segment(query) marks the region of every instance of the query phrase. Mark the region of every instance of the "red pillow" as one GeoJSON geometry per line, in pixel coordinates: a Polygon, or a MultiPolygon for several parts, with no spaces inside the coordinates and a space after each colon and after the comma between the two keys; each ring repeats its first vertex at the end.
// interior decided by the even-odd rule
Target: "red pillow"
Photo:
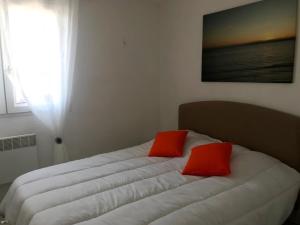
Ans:
{"type": "Polygon", "coordinates": [[[211,143],[213,144],[202,145],[194,147],[191,154],[189,159],[182,173],[182,174],[186,175],[205,176],[225,176],[231,174],[230,165],[230,161],[232,150],[232,143],[211,143]]]}
{"type": "Polygon", "coordinates": [[[184,147],[185,141],[188,131],[184,130],[178,130],[174,131],[169,131],[161,132],[157,133],[154,142],[148,155],[148,156],[165,157],[178,157],[182,156],[184,147]]]}

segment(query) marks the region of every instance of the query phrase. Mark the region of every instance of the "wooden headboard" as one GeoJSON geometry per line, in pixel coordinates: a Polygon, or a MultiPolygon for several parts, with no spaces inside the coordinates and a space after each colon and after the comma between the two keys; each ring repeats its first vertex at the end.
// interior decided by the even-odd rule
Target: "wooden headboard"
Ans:
{"type": "Polygon", "coordinates": [[[300,117],[292,115],[271,109],[243,103],[219,101],[203,101],[184,104],[180,105],[179,110],[179,129],[188,129],[214,137],[225,141],[229,141],[249,148],[253,150],[262,152],[272,156],[280,160],[290,166],[300,171],[300,117]]]}

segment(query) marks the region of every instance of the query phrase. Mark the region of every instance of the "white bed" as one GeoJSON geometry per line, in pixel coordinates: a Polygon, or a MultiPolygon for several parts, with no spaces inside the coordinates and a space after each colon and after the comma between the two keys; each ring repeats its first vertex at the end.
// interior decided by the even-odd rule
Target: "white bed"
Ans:
{"type": "Polygon", "coordinates": [[[237,225],[278,225],[283,223],[292,210],[300,185],[300,176],[298,172],[275,159],[262,153],[250,151],[240,146],[234,145],[231,163],[232,173],[229,177],[206,177],[183,176],[181,172],[188,158],[191,146],[218,141],[207,136],[190,132],[187,139],[184,158],[166,158],[146,157],[152,142],[150,142],[134,147],[42,169],[31,172],[16,179],[1,204],[0,213],[4,215],[11,225],[127,225],[164,225],[168,224],[177,225],[237,225]]]}

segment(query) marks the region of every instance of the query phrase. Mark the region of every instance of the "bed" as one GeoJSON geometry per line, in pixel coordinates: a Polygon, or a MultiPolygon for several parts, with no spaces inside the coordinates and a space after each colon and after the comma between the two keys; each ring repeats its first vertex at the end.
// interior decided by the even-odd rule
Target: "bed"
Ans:
{"type": "Polygon", "coordinates": [[[0,206],[0,212],[11,225],[115,225],[121,224],[136,225],[163,225],[168,224],[181,225],[248,225],[281,225],[291,212],[296,201],[300,185],[300,176],[297,171],[300,167],[300,148],[299,137],[300,119],[295,116],[257,106],[232,102],[210,101],[184,104],[179,107],[179,129],[186,129],[191,130],[188,135],[183,157],[176,158],[146,157],[153,141],[140,145],[110,153],[98,155],[88,158],[33,171],[17,178],[11,186],[0,206]],[[182,176],[181,172],[189,156],[191,147],[221,141],[229,141],[234,143],[231,164],[232,175],[224,177],[208,177],[182,176]]]}

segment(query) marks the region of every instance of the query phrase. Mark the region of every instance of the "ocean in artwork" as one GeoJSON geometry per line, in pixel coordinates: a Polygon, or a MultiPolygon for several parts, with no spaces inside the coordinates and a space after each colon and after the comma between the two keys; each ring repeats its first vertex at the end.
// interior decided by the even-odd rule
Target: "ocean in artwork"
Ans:
{"type": "Polygon", "coordinates": [[[222,11],[204,15],[203,20],[203,39],[202,62],[202,81],[207,82],[250,82],[273,83],[292,83],[293,79],[297,26],[297,16],[298,0],[265,0],[222,11]]]}
{"type": "Polygon", "coordinates": [[[288,83],[292,81],[294,65],[294,57],[295,39],[290,39],[284,40],[273,41],[244,45],[227,47],[203,50],[203,69],[202,73],[206,81],[239,82],[257,82],[288,83]]]}

